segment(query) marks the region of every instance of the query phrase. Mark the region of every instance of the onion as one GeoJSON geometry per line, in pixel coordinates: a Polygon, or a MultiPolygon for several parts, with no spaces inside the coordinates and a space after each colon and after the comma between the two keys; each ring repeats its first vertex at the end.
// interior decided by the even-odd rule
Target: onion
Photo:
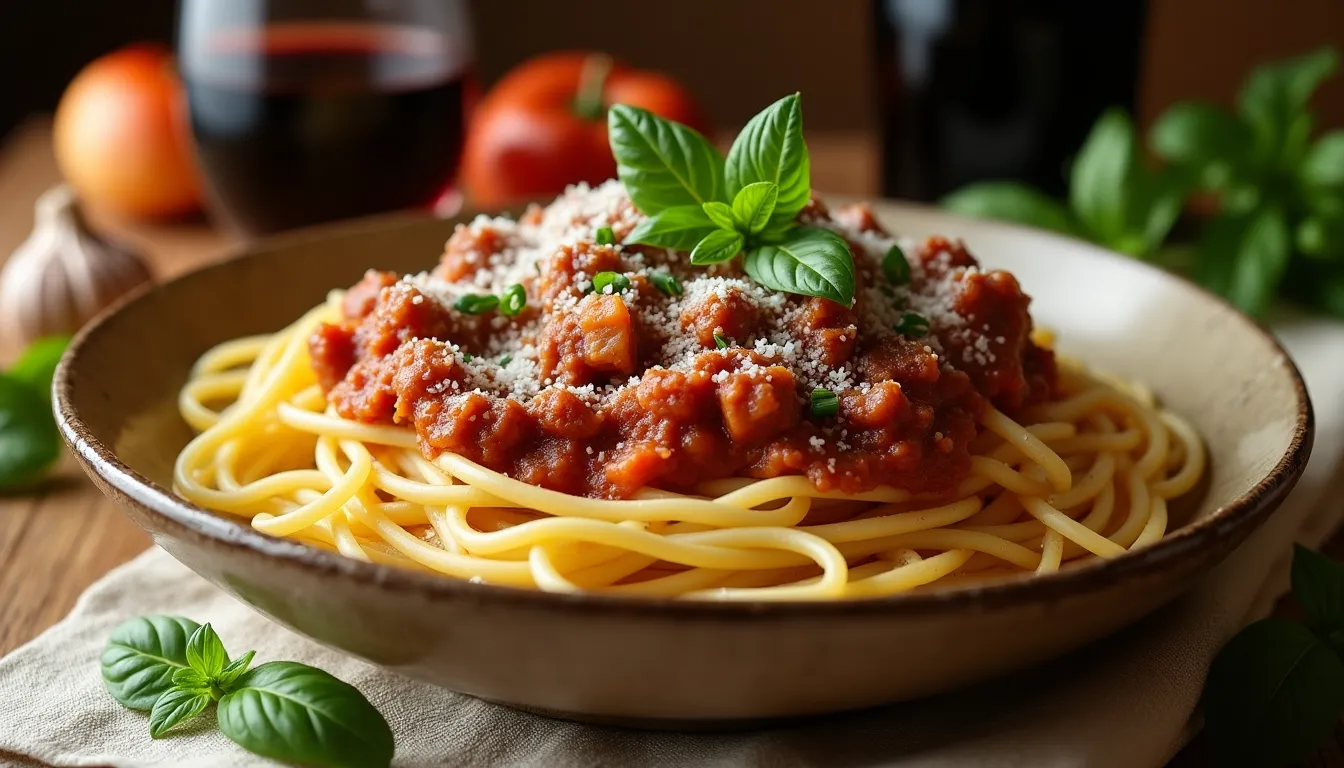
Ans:
{"type": "Polygon", "coordinates": [[[145,44],[131,46],[99,58],[85,67],[66,89],[57,110],[54,129],[55,154],[62,173],[84,201],[131,218],[155,218],[185,215],[201,208],[200,178],[193,161],[181,85],[173,68],[171,55],[163,46],[145,44]]]}

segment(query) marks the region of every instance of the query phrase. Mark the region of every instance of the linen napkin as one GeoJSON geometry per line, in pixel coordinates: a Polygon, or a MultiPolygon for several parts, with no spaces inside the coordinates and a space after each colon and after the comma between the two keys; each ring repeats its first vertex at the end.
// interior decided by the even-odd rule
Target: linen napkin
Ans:
{"type": "Polygon", "coordinates": [[[1195,712],[1206,669],[1218,647],[1244,624],[1267,613],[1286,588],[1292,540],[1315,546],[1327,538],[1344,516],[1340,466],[1344,451],[1344,325],[1299,317],[1276,328],[1303,372],[1316,407],[1318,431],[1313,456],[1301,481],[1280,510],[1222,565],[1204,577],[1186,596],[1133,627],[1071,655],[1016,676],[927,700],[749,732],[709,734],[652,733],[581,725],[526,714],[402,678],[320,646],[269,622],[155,548],[111,573],[88,591],[65,620],[0,662],[0,764],[72,766],[262,766],[275,764],[241,750],[204,723],[155,742],[148,737],[147,716],[121,708],[102,688],[97,659],[110,630],[135,614],[170,613],[212,622],[232,653],[256,648],[259,660],[289,659],[314,664],[357,686],[384,713],[396,735],[398,766],[762,766],[888,766],[892,768],[1158,766],[1167,761],[1197,728],[1195,712]]]}

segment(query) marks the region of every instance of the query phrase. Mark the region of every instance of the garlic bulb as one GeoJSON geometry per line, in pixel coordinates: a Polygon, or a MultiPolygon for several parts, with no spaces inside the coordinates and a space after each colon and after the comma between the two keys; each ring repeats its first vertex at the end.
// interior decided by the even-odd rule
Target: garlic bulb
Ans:
{"type": "Polygon", "coordinates": [[[73,333],[99,311],[132,289],[153,280],[149,269],[139,257],[124,247],[104,239],[89,229],[71,187],[61,185],[47,191],[36,202],[34,231],[13,254],[0,272],[0,331],[25,344],[42,336],[73,333]]]}

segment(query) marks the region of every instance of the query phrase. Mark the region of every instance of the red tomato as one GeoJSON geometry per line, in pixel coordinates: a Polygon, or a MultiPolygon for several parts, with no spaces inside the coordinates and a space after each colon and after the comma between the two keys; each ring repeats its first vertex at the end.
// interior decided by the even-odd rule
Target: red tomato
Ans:
{"type": "Polygon", "coordinates": [[[686,90],[669,77],[658,73],[627,69],[615,62],[600,85],[600,111],[595,103],[588,114],[576,106],[586,66],[589,77],[600,72],[602,54],[567,52],[539,56],[512,70],[487,94],[473,114],[464,150],[462,181],[471,202],[479,208],[497,208],[518,200],[558,195],[569,184],[580,182],[596,184],[615,176],[616,166],[608,144],[605,108],[620,103],[645,108],[659,115],[705,132],[706,125],[700,110],[686,90]]]}
{"type": "Polygon", "coordinates": [[[56,158],[64,176],[84,199],[128,217],[145,218],[175,216],[196,211],[201,203],[201,186],[192,155],[181,85],[174,70],[171,52],[156,44],[133,45],[100,58],[86,66],[68,86],[57,109],[53,133],[56,158]]]}

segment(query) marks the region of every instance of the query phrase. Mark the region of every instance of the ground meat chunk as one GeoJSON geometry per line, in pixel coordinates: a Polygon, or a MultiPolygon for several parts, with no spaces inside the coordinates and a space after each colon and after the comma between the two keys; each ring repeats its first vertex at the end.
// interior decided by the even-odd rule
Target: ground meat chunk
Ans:
{"type": "Polygon", "coordinates": [[[356,357],[356,346],[354,340],[355,326],[348,322],[336,324],[325,323],[319,324],[309,338],[308,346],[313,368],[321,387],[325,390],[330,390],[340,382],[354,364],[356,357]]]}
{"type": "Polygon", "coordinates": [[[730,373],[718,386],[716,392],[725,427],[733,441],[742,444],[753,444],[763,442],[793,427],[799,420],[800,405],[793,374],[789,369],[778,366],[771,366],[763,369],[730,373]]]}
{"type": "Polygon", "coordinates": [[[604,420],[593,408],[571,392],[563,389],[547,389],[527,403],[527,411],[536,420],[538,428],[548,435],[567,439],[582,440],[594,437],[601,430],[604,420]]]}
{"type": "Polygon", "coordinates": [[[949,334],[945,342],[951,358],[971,379],[983,395],[996,403],[1012,409],[1034,398],[1025,369],[1029,349],[1035,349],[1030,340],[1031,320],[1028,311],[1029,301],[1012,275],[1002,271],[983,272],[975,271],[961,274],[954,310],[966,317],[968,327],[981,329],[981,333],[949,334]]]}
{"type": "Polygon", "coordinates": [[[728,288],[720,295],[716,293],[707,293],[696,301],[688,301],[681,311],[679,319],[681,327],[694,333],[701,346],[708,349],[717,348],[716,334],[726,341],[746,340],[751,337],[758,327],[758,317],[756,308],[739,290],[728,288]]]}
{"type": "Polygon", "coordinates": [[[578,324],[582,337],[582,356],[585,363],[594,370],[615,374],[629,374],[634,372],[637,358],[637,338],[633,321],[625,303],[618,295],[589,295],[578,306],[578,324]]]}
{"type": "Polygon", "coordinates": [[[499,252],[506,244],[506,236],[497,229],[491,226],[474,223],[469,225],[458,225],[447,243],[436,272],[438,276],[449,281],[458,281],[472,276],[487,265],[490,255],[499,252]]]}
{"type": "Polygon", "coordinates": [[[366,317],[373,309],[382,291],[396,283],[398,279],[396,273],[374,270],[368,270],[362,280],[348,290],[342,300],[342,308],[344,316],[349,319],[356,320],[366,317]]]}
{"type": "Polygon", "coordinates": [[[382,290],[372,310],[355,332],[355,342],[361,357],[383,357],[392,353],[403,343],[414,338],[434,338],[449,341],[454,335],[454,324],[448,310],[410,285],[400,283],[382,290]]]}

